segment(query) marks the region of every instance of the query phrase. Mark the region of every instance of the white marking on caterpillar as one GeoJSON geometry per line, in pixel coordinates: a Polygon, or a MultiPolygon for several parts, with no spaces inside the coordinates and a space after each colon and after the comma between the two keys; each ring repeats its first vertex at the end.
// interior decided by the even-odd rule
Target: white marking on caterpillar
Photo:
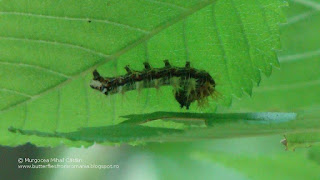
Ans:
{"type": "Polygon", "coordinates": [[[91,87],[95,89],[100,89],[102,85],[102,83],[100,81],[96,80],[92,80],[90,84],[91,87]]]}

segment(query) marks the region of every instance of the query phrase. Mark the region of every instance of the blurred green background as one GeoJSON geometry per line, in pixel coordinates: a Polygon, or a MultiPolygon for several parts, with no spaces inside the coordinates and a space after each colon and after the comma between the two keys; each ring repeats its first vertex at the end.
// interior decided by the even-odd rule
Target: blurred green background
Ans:
{"type": "MultiPolygon", "coordinates": [[[[70,148],[63,146],[55,148],[38,148],[29,144],[14,148],[0,147],[1,179],[50,179],[54,180],[63,179],[146,179],[150,180],[157,179],[233,179],[237,180],[254,179],[320,179],[320,148],[298,149],[294,151],[285,151],[285,147],[280,142],[282,135],[263,137],[239,138],[220,140],[207,140],[194,142],[172,143],[150,143],[140,146],[121,145],[116,147],[97,145],[87,148],[70,148]],[[18,157],[41,158],[81,158],[85,164],[108,164],[119,165],[120,168],[114,169],[17,169],[18,157]]],[[[320,53],[320,11],[320,0],[290,0],[289,7],[285,8],[288,18],[288,23],[282,25],[281,32],[282,50],[279,54],[282,69],[275,69],[273,75],[269,78],[263,78],[261,86],[254,89],[252,98],[246,97],[241,100],[235,99],[231,108],[218,108],[219,112],[278,111],[286,112],[295,111],[311,112],[310,118],[319,118],[320,101],[318,93],[320,89],[320,63],[319,59],[320,53]]]]}

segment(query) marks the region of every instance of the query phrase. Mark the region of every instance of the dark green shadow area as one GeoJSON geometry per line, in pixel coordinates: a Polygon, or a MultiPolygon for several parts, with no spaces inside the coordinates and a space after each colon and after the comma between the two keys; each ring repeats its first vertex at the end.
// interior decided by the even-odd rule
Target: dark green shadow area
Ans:
{"type": "Polygon", "coordinates": [[[103,142],[111,142],[116,143],[120,142],[149,141],[151,139],[156,140],[158,136],[159,138],[165,135],[169,135],[175,133],[179,133],[183,132],[182,130],[163,128],[150,127],[138,125],[113,125],[115,126],[95,127],[81,128],[77,131],[64,133],[57,132],[51,133],[37,131],[17,129],[10,126],[9,131],[15,133],[19,133],[23,135],[34,135],[42,137],[52,137],[65,138],[74,141],[82,141],[102,143],[103,142]]]}
{"type": "Polygon", "coordinates": [[[35,130],[26,130],[10,127],[9,131],[13,133],[18,133],[22,135],[32,135],[49,138],[52,137],[64,138],[74,141],[81,141],[103,143],[103,142],[120,143],[162,142],[167,141],[185,141],[207,139],[226,138],[247,136],[260,135],[264,135],[282,133],[288,131],[287,122],[297,119],[297,113],[273,113],[269,112],[259,113],[230,113],[226,114],[210,113],[185,113],[163,112],[154,112],[156,113],[144,114],[138,114],[125,116],[128,120],[116,125],[100,127],[92,127],[80,128],[79,130],[71,132],[43,132],[35,130]],[[148,122],[155,120],[164,120],[163,125],[167,122],[164,121],[171,121],[189,124],[204,122],[208,126],[200,127],[195,127],[182,129],[178,129],[174,127],[152,127],[148,126],[148,122]]]}

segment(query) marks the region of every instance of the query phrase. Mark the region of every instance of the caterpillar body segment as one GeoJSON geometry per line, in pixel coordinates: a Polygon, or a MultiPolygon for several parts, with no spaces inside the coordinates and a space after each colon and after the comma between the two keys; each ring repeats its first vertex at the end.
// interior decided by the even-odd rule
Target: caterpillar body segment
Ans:
{"type": "Polygon", "coordinates": [[[196,101],[200,105],[206,102],[208,97],[212,96],[214,93],[216,84],[214,80],[208,72],[202,70],[198,70],[190,66],[190,62],[186,62],[185,67],[172,67],[168,60],[164,60],[165,67],[161,68],[152,68],[150,64],[147,62],[144,63],[144,69],[141,71],[134,71],[128,66],[124,67],[127,73],[125,75],[114,77],[102,77],[97,70],[93,70],[93,79],[90,85],[92,88],[100,91],[106,95],[110,95],[115,94],[120,92],[124,93],[127,91],[136,90],[140,90],[143,88],[159,88],[162,86],[167,86],[172,85],[174,94],[176,100],[180,105],[181,108],[186,107],[186,109],[189,109],[190,104],[196,101]]]}

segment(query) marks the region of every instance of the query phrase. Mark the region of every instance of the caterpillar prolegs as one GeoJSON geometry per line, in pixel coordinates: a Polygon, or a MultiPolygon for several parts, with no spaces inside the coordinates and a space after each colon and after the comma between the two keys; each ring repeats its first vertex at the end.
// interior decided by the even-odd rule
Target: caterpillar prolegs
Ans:
{"type": "Polygon", "coordinates": [[[165,66],[162,68],[152,68],[149,63],[145,62],[144,65],[145,68],[141,71],[137,71],[133,70],[128,66],[124,67],[128,74],[116,77],[101,77],[97,70],[93,70],[93,79],[90,85],[92,88],[100,91],[106,95],[110,95],[118,93],[123,93],[127,91],[134,90],[139,90],[143,88],[158,88],[162,86],[172,85],[175,98],[179,103],[181,108],[186,107],[186,109],[189,109],[190,104],[196,101],[200,105],[206,102],[208,97],[214,95],[216,83],[209,73],[203,70],[198,70],[194,68],[190,67],[190,62],[186,62],[185,67],[175,67],[171,66],[168,60],[164,60],[165,66]]]}

